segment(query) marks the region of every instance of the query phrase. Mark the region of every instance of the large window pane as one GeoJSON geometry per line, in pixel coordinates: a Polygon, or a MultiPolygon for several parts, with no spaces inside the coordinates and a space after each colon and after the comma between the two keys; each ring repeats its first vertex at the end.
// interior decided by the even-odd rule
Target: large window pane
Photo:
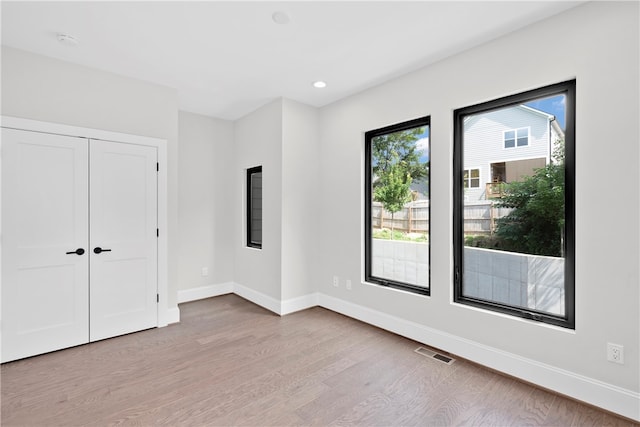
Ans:
{"type": "Polygon", "coordinates": [[[573,260],[574,246],[573,217],[574,112],[575,82],[567,82],[455,111],[455,157],[454,161],[455,185],[455,301],[460,302],[573,328],[574,306],[573,260]],[[473,169],[478,171],[479,185],[474,185],[473,169]]]}
{"type": "Polygon", "coordinates": [[[365,236],[365,275],[367,281],[379,284],[427,294],[429,290],[429,214],[430,210],[429,195],[430,184],[429,163],[429,118],[426,117],[366,133],[365,236]]]}

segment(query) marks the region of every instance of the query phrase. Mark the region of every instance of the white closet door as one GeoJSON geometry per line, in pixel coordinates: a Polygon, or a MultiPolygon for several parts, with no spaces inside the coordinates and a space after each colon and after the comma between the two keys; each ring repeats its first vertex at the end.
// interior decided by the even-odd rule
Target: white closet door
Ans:
{"type": "Polygon", "coordinates": [[[90,149],[90,302],[90,340],[93,341],[157,326],[157,174],[156,169],[157,149],[153,147],[91,140],[90,149]]]}
{"type": "Polygon", "coordinates": [[[88,342],[88,256],[88,148],[86,139],[10,129],[2,129],[2,305],[2,362],[13,360],[88,342]]]}

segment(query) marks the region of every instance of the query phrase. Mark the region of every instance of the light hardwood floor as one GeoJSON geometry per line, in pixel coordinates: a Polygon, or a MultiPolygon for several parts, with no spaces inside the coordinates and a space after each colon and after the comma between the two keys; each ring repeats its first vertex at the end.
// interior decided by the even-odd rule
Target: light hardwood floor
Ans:
{"type": "Polygon", "coordinates": [[[463,360],[447,365],[413,352],[420,344],[321,308],[314,308],[281,318],[233,294],[180,305],[182,323],[5,364],[1,368],[2,425],[56,426],[125,424],[130,425],[352,425],[375,426],[417,425],[461,425],[638,426],[631,422],[496,373],[463,360]]]}

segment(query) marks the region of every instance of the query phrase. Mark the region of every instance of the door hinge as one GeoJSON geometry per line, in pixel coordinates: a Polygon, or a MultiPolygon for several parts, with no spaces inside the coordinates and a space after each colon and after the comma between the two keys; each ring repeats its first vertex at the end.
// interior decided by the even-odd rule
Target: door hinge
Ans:
{"type": "Polygon", "coordinates": [[[157,228],[157,237],[159,237],[159,228],[157,228]]]}
{"type": "Polygon", "coordinates": [[[159,171],[159,162],[157,162],[156,166],[157,164],[157,171],[159,171]]]}
{"type": "Polygon", "coordinates": [[[157,294],[157,303],[159,303],[159,294],[157,294]]]}

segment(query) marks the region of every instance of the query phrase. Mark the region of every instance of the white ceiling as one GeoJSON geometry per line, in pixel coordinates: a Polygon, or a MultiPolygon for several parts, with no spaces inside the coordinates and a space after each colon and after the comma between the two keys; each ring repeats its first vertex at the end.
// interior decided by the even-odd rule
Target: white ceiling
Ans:
{"type": "Polygon", "coordinates": [[[495,38],[575,6],[583,2],[534,1],[530,2],[437,1],[273,2],[268,1],[188,2],[16,2],[2,1],[2,44],[75,63],[171,87],[177,90],[180,109],[225,119],[236,119],[277,97],[281,96],[319,107],[495,38]],[[57,42],[56,33],[68,33],[81,42],[75,48],[57,42]],[[271,17],[276,10],[289,14],[290,22],[285,25],[276,24],[271,17]],[[326,89],[315,89],[311,83],[320,79],[329,83],[326,89]]]}

